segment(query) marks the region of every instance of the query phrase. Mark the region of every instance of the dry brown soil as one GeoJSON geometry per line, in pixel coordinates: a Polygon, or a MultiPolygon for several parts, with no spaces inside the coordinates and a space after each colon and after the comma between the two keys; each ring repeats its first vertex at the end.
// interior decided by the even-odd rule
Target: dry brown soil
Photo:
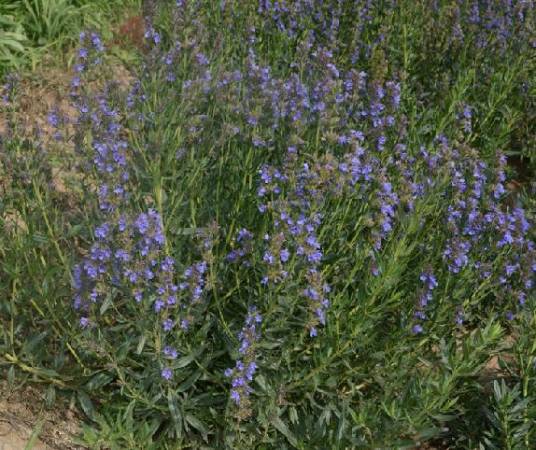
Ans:
{"type": "Polygon", "coordinates": [[[15,388],[10,388],[7,382],[0,382],[0,450],[23,450],[30,448],[37,450],[73,450],[84,449],[84,447],[74,444],[74,438],[80,431],[80,417],[78,413],[67,405],[63,407],[57,404],[51,409],[46,408],[42,393],[34,387],[27,386],[15,388]],[[33,446],[28,446],[33,434],[37,436],[33,440],[33,446]]]}

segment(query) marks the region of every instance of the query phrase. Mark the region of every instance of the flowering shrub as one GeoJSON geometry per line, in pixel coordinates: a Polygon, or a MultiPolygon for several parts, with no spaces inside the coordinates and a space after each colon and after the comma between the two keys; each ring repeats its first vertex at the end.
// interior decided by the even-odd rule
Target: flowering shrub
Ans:
{"type": "MultiPolygon", "coordinates": [[[[71,313],[63,320],[76,338],[72,355],[87,381],[84,389],[125,409],[136,419],[150,423],[150,439],[174,439],[179,445],[239,448],[364,448],[413,446],[425,441],[469,448],[477,443],[504,442],[516,449],[503,418],[488,421],[478,412],[467,413],[487,387],[481,376],[490,355],[500,352],[504,335],[530,335],[526,329],[534,324],[536,257],[532,210],[508,203],[508,138],[521,125],[499,122],[504,107],[526,112],[526,99],[509,99],[507,94],[531,82],[525,70],[510,72],[503,61],[515,63],[533,47],[534,8],[532,2],[437,2],[266,1],[252,2],[180,2],[147,9],[144,61],[127,93],[110,78],[96,94],[93,80],[106,77],[106,49],[97,33],[82,33],[69,95],[78,115],[68,121],[52,111],[49,122],[58,128],[57,139],[73,143],[91,217],[80,247],[73,250],[71,313]],[[67,121],[74,130],[60,130],[67,121]]],[[[534,386],[534,350],[520,337],[517,362],[510,370],[525,385],[515,398],[529,399],[528,386],[534,386]]],[[[527,448],[535,442],[536,434],[520,425],[527,448]]],[[[506,386],[491,402],[497,407],[510,392],[506,386]]],[[[536,416],[526,408],[521,423],[534,423],[536,416]]],[[[87,414],[89,398],[81,396],[87,414]]],[[[9,103],[10,84],[4,94],[9,103]]]]}

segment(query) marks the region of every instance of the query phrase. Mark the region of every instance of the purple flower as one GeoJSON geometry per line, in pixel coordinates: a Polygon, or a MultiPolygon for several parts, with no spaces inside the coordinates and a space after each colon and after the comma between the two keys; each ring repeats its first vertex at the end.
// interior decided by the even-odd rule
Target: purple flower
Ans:
{"type": "Polygon", "coordinates": [[[202,66],[210,64],[206,56],[202,53],[197,53],[195,57],[198,64],[202,66]]]}
{"type": "Polygon", "coordinates": [[[234,370],[229,368],[225,370],[224,375],[231,379],[231,398],[239,408],[247,406],[248,401],[248,397],[252,391],[249,382],[253,381],[253,376],[257,369],[255,346],[260,337],[259,325],[262,321],[261,315],[257,312],[255,307],[251,307],[246,318],[244,326],[238,336],[240,341],[239,353],[242,359],[236,361],[234,370]]]}
{"type": "Polygon", "coordinates": [[[163,322],[163,328],[165,332],[171,331],[174,325],[174,324],[173,320],[169,319],[165,319],[163,322]]]}
{"type": "Polygon", "coordinates": [[[106,238],[108,235],[110,231],[110,225],[107,223],[105,223],[95,229],[95,235],[98,239],[102,240],[106,238]]]}
{"type": "Polygon", "coordinates": [[[177,358],[178,354],[177,350],[174,348],[170,346],[165,346],[163,352],[166,358],[173,359],[173,360],[177,358]]]}
{"type": "Polygon", "coordinates": [[[237,406],[240,405],[240,399],[241,401],[240,393],[237,391],[239,390],[232,389],[230,394],[231,398],[235,403],[237,406]]]}
{"type": "Polygon", "coordinates": [[[161,377],[165,380],[167,381],[171,380],[171,379],[173,375],[172,369],[169,368],[169,367],[165,367],[167,368],[162,369],[161,373],[161,377]]]}

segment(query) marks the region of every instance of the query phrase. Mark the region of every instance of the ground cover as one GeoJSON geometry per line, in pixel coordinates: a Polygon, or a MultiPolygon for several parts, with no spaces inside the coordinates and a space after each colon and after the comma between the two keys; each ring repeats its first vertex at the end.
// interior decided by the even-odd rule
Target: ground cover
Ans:
{"type": "Polygon", "coordinates": [[[535,216],[534,89],[534,5],[529,2],[355,2],[347,1],[247,2],[179,1],[143,3],[142,15],[128,16],[118,29],[124,40],[106,39],[92,29],[82,32],[68,68],[41,85],[39,77],[8,75],[2,91],[0,166],[1,195],[0,362],[11,390],[17,383],[40,384],[44,401],[84,415],[76,444],[94,448],[533,448],[536,441],[534,398],[536,345],[534,220],[535,216]],[[31,91],[45,100],[34,106],[31,91]]]}

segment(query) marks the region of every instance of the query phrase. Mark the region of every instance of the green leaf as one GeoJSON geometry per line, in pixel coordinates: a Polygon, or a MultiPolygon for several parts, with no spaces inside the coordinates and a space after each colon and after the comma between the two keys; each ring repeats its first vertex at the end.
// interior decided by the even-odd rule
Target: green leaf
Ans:
{"type": "Polygon", "coordinates": [[[28,441],[24,448],[24,450],[29,450],[33,449],[41,432],[43,425],[45,421],[44,419],[40,419],[34,428],[28,441]]]}
{"type": "Polygon", "coordinates": [[[32,237],[35,242],[39,244],[45,244],[49,242],[49,240],[47,236],[41,234],[35,233],[34,233],[32,237]]]}
{"type": "Polygon", "coordinates": [[[292,446],[296,448],[298,447],[298,442],[296,438],[289,429],[286,424],[282,421],[280,417],[276,417],[271,420],[271,422],[276,429],[284,435],[292,446]]]}
{"type": "Polygon", "coordinates": [[[259,375],[255,377],[255,381],[265,393],[266,391],[267,393],[268,389],[267,383],[265,377],[261,374],[259,374],[259,375]]]}
{"type": "Polygon", "coordinates": [[[12,387],[15,385],[15,366],[13,365],[12,364],[8,370],[8,373],[7,378],[9,386],[12,387]]]}
{"type": "Polygon", "coordinates": [[[194,416],[190,414],[185,415],[185,420],[194,428],[199,431],[205,436],[209,433],[205,425],[198,419],[194,416]]]}
{"type": "Polygon", "coordinates": [[[32,338],[28,340],[24,343],[23,350],[24,352],[28,354],[32,354],[33,350],[40,344],[41,344],[48,334],[48,331],[44,331],[40,333],[31,337],[32,338]]]}
{"type": "Polygon", "coordinates": [[[175,393],[169,389],[167,398],[168,402],[168,408],[170,412],[171,416],[173,420],[174,430],[175,428],[176,437],[180,439],[182,436],[182,415],[179,407],[177,401],[177,397],[175,393]]]}
{"type": "Polygon", "coordinates": [[[95,420],[96,417],[93,403],[88,395],[83,391],[78,391],[77,397],[80,405],[83,411],[86,415],[86,416],[92,420],[95,420]]]}
{"type": "Polygon", "coordinates": [[[435,427],[429,427],[418,431],[418,435],[420,439],[425,440],[429,440],[433,438],[437,437],[441,434],[441,430],[439,428],[435,427]]]}
{"type": "Polygon", "coordinates": [[[68,230],[66,237],[70,238],[76,236],[80,235],[84,228],[82,225],[73,225],[75,226],[71,226],[68,230]]]}
{"type": "Polygon", "coordinates": [[[56,400],[56,390],[54,386],[55,385],[50,384],[46,391],[45,396],[45,404],[47,408],[51,408],[54,404],[56,400]]]}
{"type": "Polygon", "coordinates": [[[290,406],[288,411],[289,413],[289,418],[291,422],[291,423],[296,424],[300,421],[299,420],[296,408],[294,406],[290,406]]]}
{"type": "Polygon", "coordinates": [[[85,384],[86,388],[90,391],[94,391],[99,389],[109,384],[114,378],[113,376],[108,373],[104,372],[100,372],[95,375],[85,384]]]}
{"type": "Polygon", "coordinates": [[[65,376],[62,377],[58,372],[52,369],[48,369],[39,367],[35,368],[35,372],[40,376],[44,378],[61,378],[65,379],[65,376]]]}
{"type": "Polygon", "coordinates": [[[183,368],[187,366],[192,362],[194,361],[196,356],[197,356],[197,353],[191,353],[191,354],[178,359],[177,360],[172,366],[172,367],[176,369],[183,368]]]}
{"type": "Polygon", "coordinates": [[[117,360],[118,364],[119,362],[123,362],[127,357],[130,350],[130,343],[129,341],[125,341],[118,349],[116,353],[117,360]]]}
{"type": "Polygon", "coordinates": [[[111,294],[107,294],[105,299],[101,306],[100,310],[100,314],[103,315],[109,309],[112,304],[112,296],[111,294]]]}
{"type": "Polygon", "coordinates": [[[177,393],[183,392],[189,389],[199,378],[202,374],[203,373],[201,370],[197,370],[186,380],[179,385],[177,389],[177,393]]]}
{"type": "Polygon", "coordinates": [[[136,351],[136,354],[140,355],[142,352],[145,345],[146,341],[147,338],[145,334],[142,334],[139,341],[136,351]]]}

